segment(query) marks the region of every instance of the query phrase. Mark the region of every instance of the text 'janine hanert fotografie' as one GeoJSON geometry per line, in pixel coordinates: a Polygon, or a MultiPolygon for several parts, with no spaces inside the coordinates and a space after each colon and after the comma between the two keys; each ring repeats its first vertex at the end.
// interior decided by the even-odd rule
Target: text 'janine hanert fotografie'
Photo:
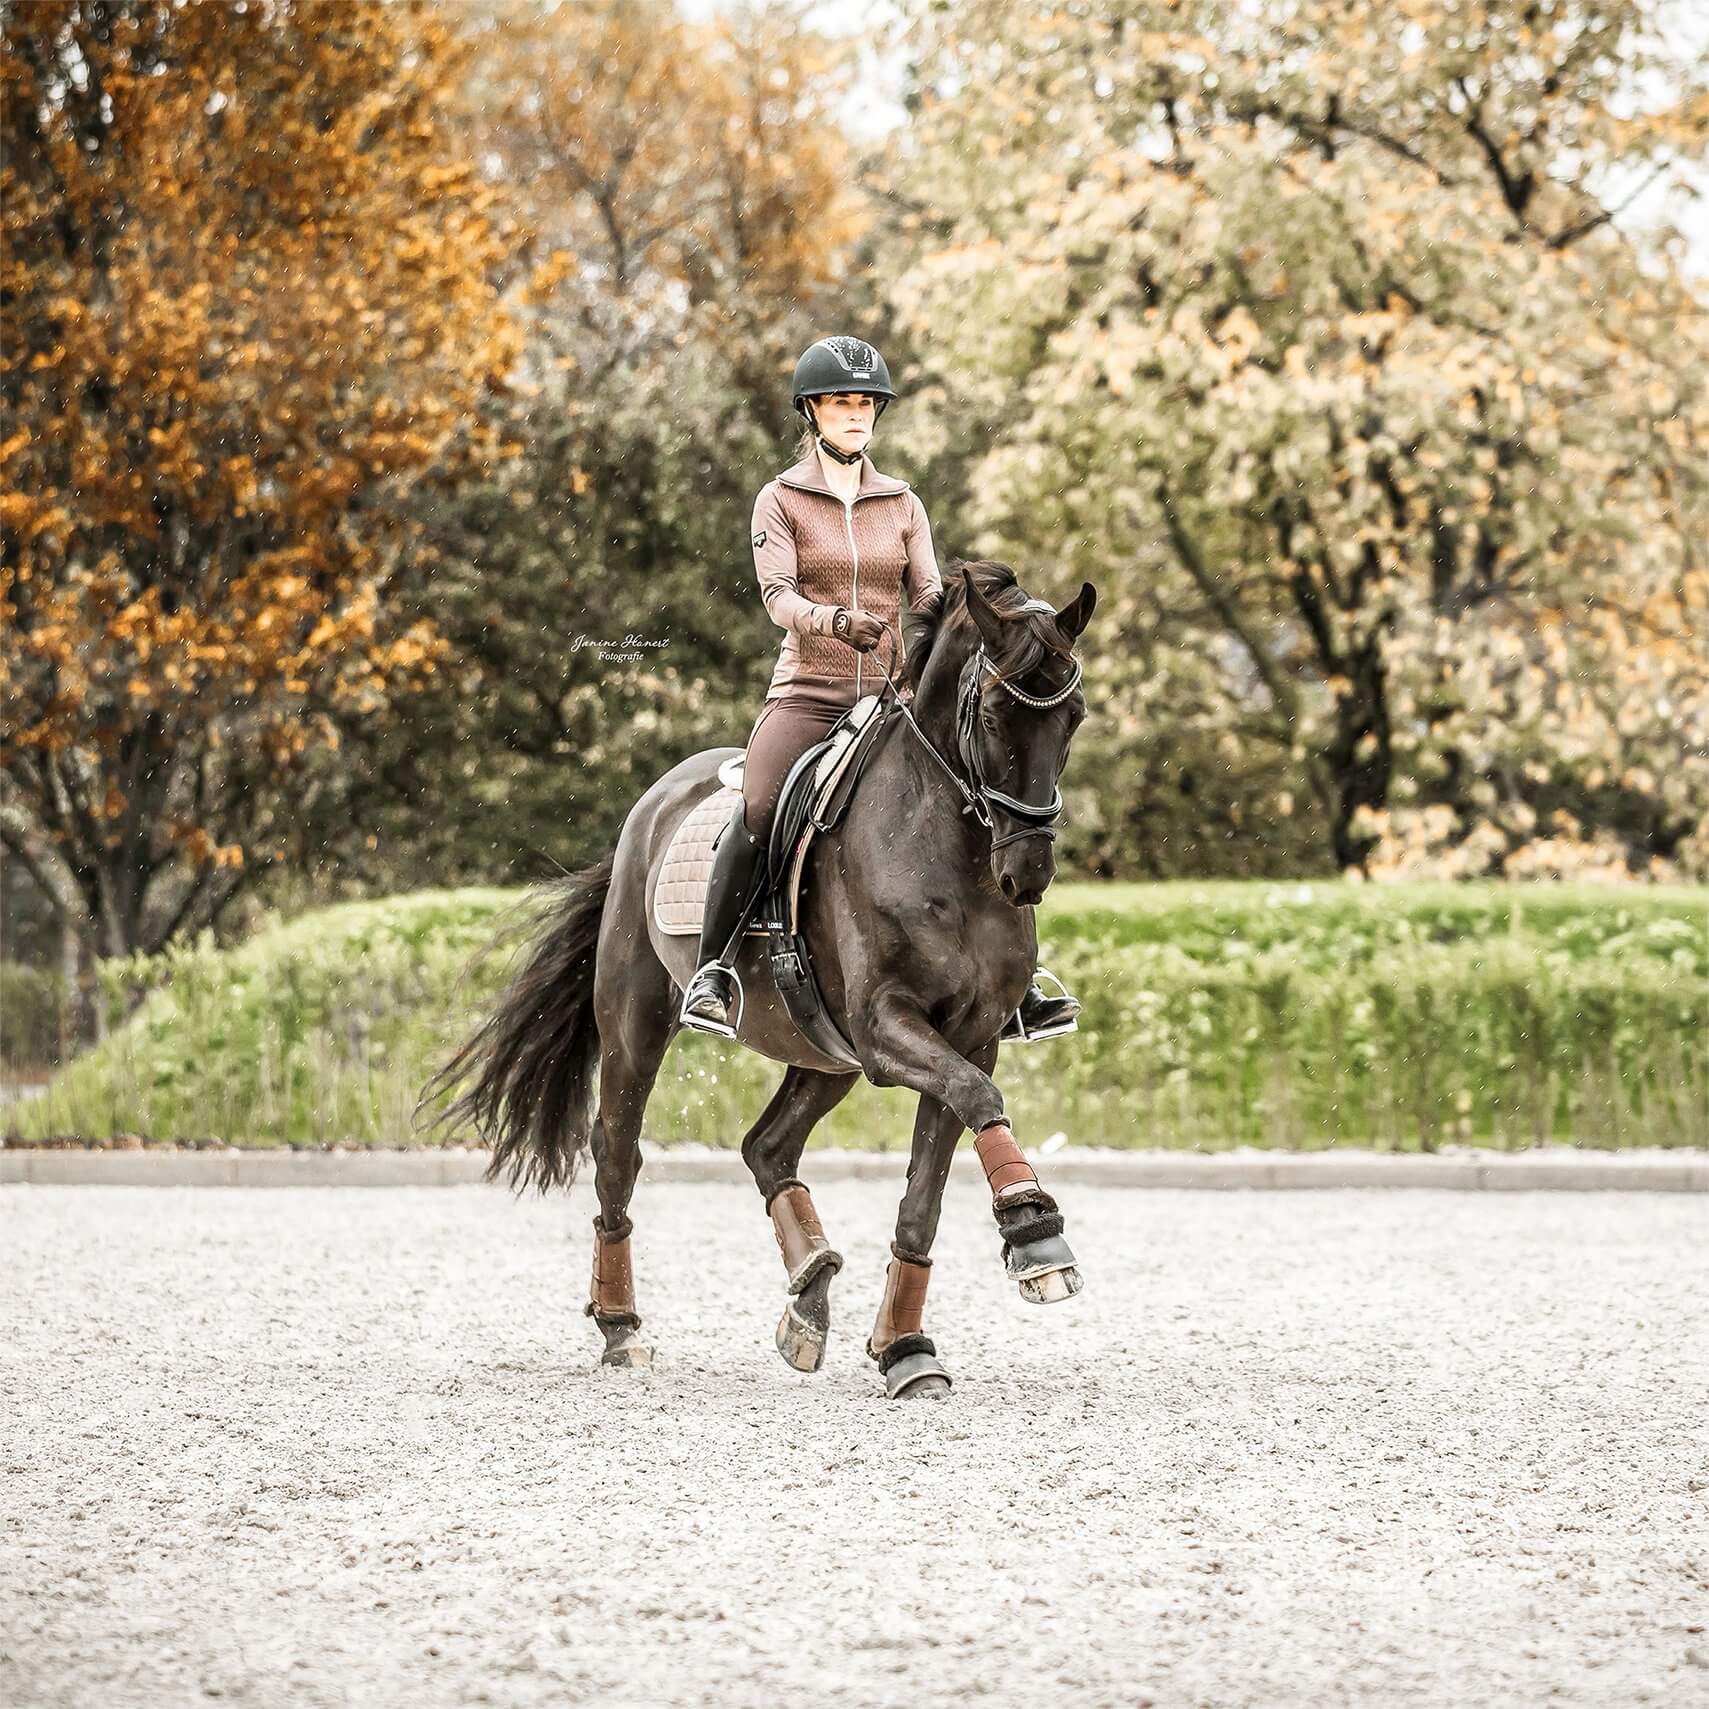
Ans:
{"type": "Polygon", "coordinates": [[[643,648],[661,648],[669,644],[667,639],[650,640],[627,632],[620,642],[607,639],[598,639],[579,634],[572,640],[572,652],[588,646],[596,648],[595,657],[603,661],[634,661],[639,659],[643,648]]]}

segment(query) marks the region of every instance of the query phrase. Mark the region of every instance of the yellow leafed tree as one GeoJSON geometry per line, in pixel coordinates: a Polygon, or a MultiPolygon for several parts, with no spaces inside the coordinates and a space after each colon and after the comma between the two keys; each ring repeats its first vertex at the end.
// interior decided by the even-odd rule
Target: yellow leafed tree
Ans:
{"type": "Polygon", "coordinates": [[[896,177],[932,218],[891,291],[900,318],[943,352],[945,415],[987,414],[994,427],[974,481],[987,548],[1059,563],[1064,587],[1114,564],[1114,597],[1132,636],[1158,640],[1162,666],[1117,684],[1143,730],[1191,705],[1201,738],[1290,760],[1317,803],[1336,866],[1368,873],[1690,875],[1709,873],[1709,566],[1709,370],[1705,296],[1667,237],[1624,217],[1633,195],[1689,175],[1709,144],[1709,86],[1701,44],[1669,30],[1669,6],[1347,0],[1111,0],[1081,8],[1034,0],[969,0],[949,10],[919,5],[920,124],[896,159],[896,177]]]}

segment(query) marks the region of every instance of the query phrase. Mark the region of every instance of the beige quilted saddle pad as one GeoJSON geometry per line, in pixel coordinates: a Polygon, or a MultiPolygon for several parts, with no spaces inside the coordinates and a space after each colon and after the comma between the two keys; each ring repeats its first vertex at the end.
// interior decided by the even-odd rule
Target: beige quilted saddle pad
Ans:
{"type": "MultiPolygon", "coordinates": [[[[667,849],[654,900],[654,918],[659,930],[668,935],[699,935],[702,922],[704,901],[714,857],[712,843],[731,818],[739,793],[746,751],[728,757],[717,769],[719,788],[695,806],[685,818],[667,849]]],[[[854,705],[854,725],[818,760],[813,787],[815,803],[822,805],[833,798],[839,783],[876,724],[871,721],[881,705],[878,696],[868,696],[854,705]]],[[[795,925],[802,871],[814,827],[824,822],[810,815],[807,833],[797,840],[789,872],[790,922],[795,925]]],[[[751,918],[744,936],[768,936],[765,927],[751,918]]]]}
{"type": "MultiPolygon", "coordinates": [[[[659,930],[668,935],[698,935],[701,928],[705,898],[713,860],[713,841],[729,821],[740,795],[739,787],[731,787],[731,779],[739,781],[742,756],[735,756],[719,768],[720,786],[690,811],[668,846],[654,897],[654,917],[659,930]]],[[[764,927],[750,920],[744,936],[765,935],[764,927]]]]}

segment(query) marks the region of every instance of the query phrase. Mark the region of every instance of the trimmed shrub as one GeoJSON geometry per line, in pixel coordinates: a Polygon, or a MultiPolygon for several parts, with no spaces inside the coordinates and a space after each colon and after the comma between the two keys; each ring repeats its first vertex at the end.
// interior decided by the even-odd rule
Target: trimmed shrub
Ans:
{"type": "MultiPolygon", "coordinates": [[[[1683,889],[1495,885],[1350,885],[1336,882],[1057,886],[1040,918],[1041,961],[1084,1002],[1080,1033],[1041,1045],[1005,1048],[998,1071],[1015,1129],[1029,1143],[1059,1131],[1075,1143],[1112,1146],[1317,1148],[1348,1143],[1414,1151],[1453,1142],[1515,1147],[1562,1141],[1598,1146],[1709,1144],[1709,894],[1683,889]]],[[[461,889],[327,908],[278,925],[227,952],[203,943],[105,970],[111,990],[138,984],[148,996],[105,1044],[61,1073],[48,1096],[8,1114],[19,1135],[137,1133],[161,1139],[217,1137],[242,1145],[418,1143],[409,1116],[428,1073],[477,1022],[508,967],[505,953],[471,960],[501,924],[516,934],[532,913],[519,892],[461,889]]],[[[779,1066],[706,1035],[686,1033],[669,1053],[647,1112],[648,1139],[737,1146],[777,1084],[779,1066]]],[[[861,1084],[815,1131],[814,1142],[906,1150],[916,1095],[861,1084]]]]}

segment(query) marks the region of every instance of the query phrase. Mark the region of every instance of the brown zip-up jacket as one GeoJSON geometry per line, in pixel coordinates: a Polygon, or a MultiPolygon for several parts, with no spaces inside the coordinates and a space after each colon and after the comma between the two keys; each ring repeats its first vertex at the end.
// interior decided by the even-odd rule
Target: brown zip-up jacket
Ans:
{"type": "Polygon", "coordinates": [[[903,651],[900,618],[904,587],[911,613],[920,611],[941,595],[942,585],[924,505],[906,481],[881,474],[864,455],[854,501],[847,505],[826,485],[816,448],[761,489],[755,505],[751,533],[756,571],[767,612],[786,632],[766,697],[770,701],[798,688],[852,690],[856,697],[882,687],[885,663],[895,658],[894,677],[901,684],[903,651]],[[832,635],[831,624],[838,607],[865,610],[879,617],[893,633],[865,656],[832,635]]]}

